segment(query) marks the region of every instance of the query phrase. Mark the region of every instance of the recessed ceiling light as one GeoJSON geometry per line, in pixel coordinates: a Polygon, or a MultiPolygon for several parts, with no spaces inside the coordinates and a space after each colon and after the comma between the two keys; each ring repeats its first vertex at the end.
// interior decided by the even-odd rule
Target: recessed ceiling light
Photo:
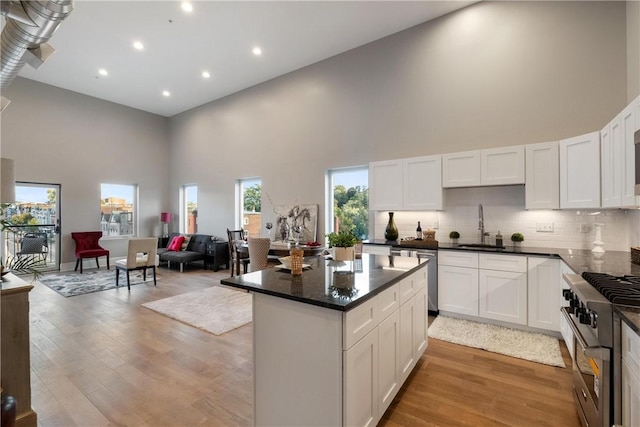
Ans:
{"type": "Polygon", "coordinates": [[[263,53],[262,52],[261,48],[257,46],[252,49],[252,53],[257,56],[259,56],[263,53]]]}
{"type": "Polygon", "coordinates": [[[183,11],[188,12],[188,13],[193,11],[193,6],[190,2],[184,1],[181,4],[181,9],[182,7],[183,11]]]}
{"type": "Polygon", "coordinates": [[[108,71],[105,69],[102,68],[98,70],[98,73],[103,76],[107,76],[108,75],[108,71]]]}
{"type": "Polygon", "coordinates": [[[142,50],[144,49],[144,45],[139,41],[134,41],[133,46],[136,50],[142,50]]]}
{"type": "Polygon", "coordinates": [[[210,78],[211,75],[210,74],[208,71],[203,71],[202,74],[201,74],[203,78],[210,78]]]}
{"type": "Polygon", "coordinates": [[[168,97],[171,95],[169,91],[168,90],[164,90],[162,93],[163,96],[168,97]]]}

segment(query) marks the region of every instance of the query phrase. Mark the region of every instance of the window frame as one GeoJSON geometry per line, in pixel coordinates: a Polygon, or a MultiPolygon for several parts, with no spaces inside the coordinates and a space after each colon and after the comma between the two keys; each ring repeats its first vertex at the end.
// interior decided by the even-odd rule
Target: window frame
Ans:
{"type": "MultiPolygon", "coordinates": [[[[342,173],[348,173],[361,171],[367,173],[367,182],[365,183],[367,190],[369,190],[368,175],[369,174],[368,165],[361,166],[356,166],[337,168],[328,169],[325,175],[325,225],[325,233],[330,233],[335,231],[335,224],[334,219],[335,215],[334,208],[334,198],[335,176],[342,173]]],[[[366,238],[371,238],[371,214],[369,213],[367,221],[367,227],[369,231],[369,236],[366,238]]],[[[368,206],[367,207],[367,211],[369,211],[368,206]]]]}
{"type": "MultiPolygon", "coordinates": [[[[184,234],[188,233],[188,219],[189,215],[188,208],[189,199],[190,189],[194,189],[195,193],[195,199],[196,207],[195,211],[198,212],[198,185],[194,183],[184,184],[181,186],[180,197],[180,223],[179,228],[180,232],[184,234]]],[[[197,233],[197,216],[196,214],[195,229],[194,233],[197,233]]]]}
{"type": "Polygon", "coordinates": [[[108,240],[127,239],[138,236],[139,228],[139,216],[138,212],[139,202],[139,184],[109,182],[100,182],[100,217],[99,228],[103,233],[103,238],[108,240]],[[132,211],[123,212],[127,217],[127,223],[131,225],[132,229],[130,234],[123,234],[113,235],[109,233],[108,224],[106,227],[106,231],[102,221],[102,217],[104,213],[103,208],[103,200],[107,199],[115,195],[105,196],[104,192],[105,190],[104,186],[127,187],[131,187],[131,198],[132,196],[131,207],[132,211]]]}

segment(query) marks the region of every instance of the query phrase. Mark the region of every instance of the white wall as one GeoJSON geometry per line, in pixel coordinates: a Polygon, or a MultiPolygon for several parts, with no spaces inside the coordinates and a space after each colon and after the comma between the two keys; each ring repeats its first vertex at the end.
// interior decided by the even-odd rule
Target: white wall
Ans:
{"type": "MultiPolygon", "coordinates": [[[[329,168],[364,165],[370,161],[556,140],[598,130],[627,104],[626,5],[620,2],[484,2],[372,43],[171,118],[171,155],[173,167],[171,190],[175,195],[182,183],[199,183],[199,227],[215,234],[224,234],[224,229],[234,224],[234,180],[258,175],[274,203],[317,203],[324,214],[324,173],[329,168]]],[[[264,221],[273,220],[268,200],[263,198],[264,221]]],[[[177,212],[177,197],[172,208],[177,212]]],[[[321,213],[320,226],[326,222],[321,213]]]]}

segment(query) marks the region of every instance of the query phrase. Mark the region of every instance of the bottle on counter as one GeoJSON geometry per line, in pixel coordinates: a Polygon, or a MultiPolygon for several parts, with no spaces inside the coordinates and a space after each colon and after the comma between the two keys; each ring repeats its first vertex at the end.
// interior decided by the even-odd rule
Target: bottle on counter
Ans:
{"type": "Polygon", "coordinates": [[[418,240],[422,240],[423,234],[422,235],[422,230],[421,226],[420,221],[418,221],[418,225],[416,231],[416,239],[418,240]]]}
{"type": "Polygon", "coordinates": [[[503,246],[503,237],[500,232],[499,230],[495,238],[495,245],[498,246],[503,246]]]}

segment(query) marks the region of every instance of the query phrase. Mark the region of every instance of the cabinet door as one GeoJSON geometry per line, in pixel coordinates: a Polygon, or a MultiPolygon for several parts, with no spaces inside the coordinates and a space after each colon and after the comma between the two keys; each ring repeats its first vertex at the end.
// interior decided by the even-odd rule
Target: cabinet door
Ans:
{"type": "Polygon", "coordinates": [[[400,306],[400,373],[403,383],[411,372],[416,362],[413,342],[415,335],[415,324],[414,320],[416,308],[415,303],[415,298],[412,298],[400,306]]]}
{"type": "Polygon", "coordinates": [[[375,426],[378,421],[378,331],[377,328],[357,342],[350,350],[344,352],[344,381],[343,386],[344,404],[344,425],[351,426],[375,426]]]}
{"type": "MultiPolygon", "coordinates": [[[[560,315],[560,331],[564,340],[570,355],[573,360],[575,361],[573,332],[568,322],[564,317],[565,316],[560,315]]],[[[560,275],[559,280],[561,284],[561,289],[569,289],[569,287],[562,277],[565,274],[572,274],[573,272],[565,263],[561,261],[560,264],[560,275]]],[[[561,306],[568,306],[569,302],[561,298],[561,306]]]]}
{"type": "Polygon", "coordinates": [[[525,155],[524,146],[512,146],[500,148],[481,150],[481,164],[480,168],[481,174],[481,185],[498,185],[521,184],[525,184],[525,155]]]}
{"type": "Polygon", "coordinates": [[[596,132],[559,141],[560,155],[560,205],[562,209],[573,208],[600,208],[600,132],[596,132]]]}
{"type": "Polygon", "coordinates": [[[636,129],[640,128],[640,124],[635,124],[639,120],[637,117],[636,107],[633,103],[628,106],[617,116],[616,120],[619,124],[620,128],[620,136],[623,155],[621,173],[622,171],[621,184],[621,206],[626,207],[632,207],[636,206],[635,188],[635,153],[634,134],[636,129]]]}
{"type": "Polygon", "coordinates": [[[528,326],[558,332],[560,331],[560,309],[562,305],[562,285],[560,279],[560,260],[556,259],[529,257],[528,262],[529,267],[528,274],[528,326]]]}
{"type": "Polygon", "coordinates": [[[427,348],[428,342],[427,330],[428,328],[428,306],[427,289],[423,286],[415,296],[414,323],[414,334],[413,345],[416,362],[421,356],[427,348]]]}
{"type": "Polygon", "coordinates": [[[379,346],[378,391],[378,404],[380,417],[382,416],[399,390],[402,383],[400,364],[400,321],[399,310],[396,310],[381,323],[378,328],[379,346]]]}
{"type": "Polygon", "coordinates": [[[621,382],[622,388],[621,408],[622,406],[622,425],[627,426],[640,426],[640,376],[633,372],[623,359],[622,364],[621,382]]]}
{"type": "Polygon", "coordinates": [[[481,185],[480,166],[480,151],[465,152],[446,154],[442,156],[442,162],[443,174],[442,183],[444,188],[455,187],[464,187],[477,186],[481,185]]]}
{"type": "Polygon", "coordinates": [[[438,273],[438,306],[439,310],[464,314],[472,316],[478,316],[478,268],[469,268],[448,266],[439,264],[438,273]]]}
{"type": "Polygon", "coordinates": [[[615,121],[606,125],[601,131],[601,185],[602,207],[617,207],[621,205],[621,201],[622,189],[621,185],[622,171],[622,149],[619,124],[615,121]]]}
{"type": "Polygon", "coordinates": [[[402,188],[403,177],[402,160],[389,161],[373,162],[369,164],[369,206],[371,210],[401,210],[403,206],[402,191],[397,190],[402,188]]]}
{"type": "Polygon", "coordinates": [[[479,313],[480,317],[525,325],[527,321],[527,277],[525,273],[491,270],[479,270],[479,313]]]}
{"type": "Polygon", "coordinates": [[[526,146],[525,153],[526,164],[525,171],[526,174],[525,185],[526,209],[559,209],[559,157],[558,142],[548,142],[550,143],[531,144],[526,146]]]}
{"type": "Polygon", "coordinates": [[[432,156],[404,159],[403,176],[403,202],[405,210],[441,210],[443,198],[441,156],[432,156]]]}

